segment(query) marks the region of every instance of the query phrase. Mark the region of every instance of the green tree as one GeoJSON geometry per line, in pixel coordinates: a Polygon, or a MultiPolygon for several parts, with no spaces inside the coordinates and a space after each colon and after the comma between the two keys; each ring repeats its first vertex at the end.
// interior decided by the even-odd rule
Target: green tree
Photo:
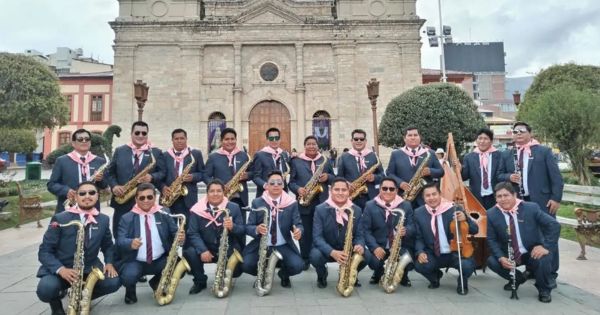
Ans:
{"type": "Polygon", "coordinates": [[[32,130],[0,128],[0,152],[8,151],[8,152],[31,153],[36,149],[37,145],[36,141],[35,134],[32,130]]]}
{"type": "Polygon", "coordinates": [[[474,141],[477,130],[486,126],[482,116],[477,112],[477,108],[472,99],[466,92],[452,84],[441,83],[437,84],[430,84],[416,87],[407,91],[395,98],[389,103],[383,116],[379,128],[379,139],[381,144],[390,147],[404,145],[402,130],[408,126],[414,126],[419,129],[423,143],[429,144],[433,149],[446,146],[448,133],[452,131],[457,150],[461,150],[465,142],[474,141]]]}

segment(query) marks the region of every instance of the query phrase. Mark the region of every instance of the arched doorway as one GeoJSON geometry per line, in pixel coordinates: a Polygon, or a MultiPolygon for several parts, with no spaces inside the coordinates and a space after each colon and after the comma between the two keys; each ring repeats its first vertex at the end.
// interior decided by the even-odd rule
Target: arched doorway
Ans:
{"type": "Polygon", "coordinates": [[[265,131],[271,127],[275,127],[281,130],[281,146],[284,150],[291,151],[291,137],[290,114],[287,108],[282,104],[276,101],[264,101],[257,104],[251,111],[249,117],[249,148],[250,154],[253,154],[262,148],[266,144],[265,131]]]}

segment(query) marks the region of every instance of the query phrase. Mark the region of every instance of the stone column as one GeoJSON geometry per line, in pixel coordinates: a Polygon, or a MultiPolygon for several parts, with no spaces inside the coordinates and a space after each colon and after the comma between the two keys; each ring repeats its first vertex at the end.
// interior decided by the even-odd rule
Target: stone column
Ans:
{"type": "Polygon", "coordinates": [[[201,122],[207,118],[206,110],[202,110],[200,104],[201,94],[203,53],[204,45],[192,44],[181,45],[181,57],[180,66],[182,78],[179,90],[180,99],[174,104],[178,105],[171,117],[178,125],[188,131],[188,142],[195,144],[204,152],[206,152],[206,129],[201,122]]]}
{"type": "MultiPolygon", "coordinates": [[[[123,126],[129,126],[137,117],[137,106],[134,97],[134,89],[133,84],[136,79],[135,59],[136,49],[136,45],[127,45],[117,44],[113,47],[115,52],[114,57],[113,90],[111,105],[111,122],[116,125],[123,126]]],[[[127,137],[121,137],[115,139],[114,147],[122,144],[127,141],[127,137]]]]}
{"type": "Polygon", "coordinates": [[[303,43],[295,43],[296,55],[296,84],[295,88],[296,98],[297,128],[296,141],[292,141],[292,147],[296,147],[296,150],[303,151],[302,147],[304,138],[307,136],[305,127],[306,123],[305,104],[305,94],[306,90],[303,77],[303,43]]]}
{"type": "Polygon", "coordinates": [[[338,136],[337,143],[347,144],[351,130],[358,128],[366,130],[370,130],[370,121],[368,117],[360,114],[362,110],[359,106],[366,107],[363,101],[367,98],[363,95],[365,91],[363,82],[357,83],[355,70],[356,44],[349,42],[337,42],[332,45],[336,70],[337,97],[338,115],[336,118],[337,125],[332,128],[338,136]],[[360,84],[360,98],[356,95],[358,84],[360,84]]]}
{"type": "Polygon", "coordinates": [[[238,145],[241,146],[243,138],[247,137],[247,132],[244,130],[242,130],[242,90],[241,79],[242,75],[241,64],[241,49],[242,45],[239,43],[234,43],[234,82],[233,91],[234,111],[233,109],[234,117],[234,127],[238,133],[238,145]]]}

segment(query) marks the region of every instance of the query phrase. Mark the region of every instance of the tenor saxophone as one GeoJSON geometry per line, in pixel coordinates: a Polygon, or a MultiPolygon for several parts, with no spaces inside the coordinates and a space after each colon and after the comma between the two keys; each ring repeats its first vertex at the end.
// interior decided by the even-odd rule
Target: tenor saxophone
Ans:
{"type": "Polygon", "coordinates": [[[410,189],[404,192],[402,198],[409,201],[413,201],[417,196],[423,187],[423,186],[427,184],[426,180],[424,178],[423,172],[428,163],[431,158],[430,152],[426,152],[428,153],[417,169],[414,174],[409,183],[410,189]]]}
{"type": "Polygon", "coordinates": [[[323,173],[326,162],[324,160],[315,171],[315,172],[307,183],[304,187],[306,193],[303,197],[299,197],[298,201],[300,205],[305,206],[309,206],[312,201],[316,196],[318,194],[324,191],[323,187],[321,183],[319,183],[319,178],[323,173]]]}
{"type": "Polygon", "coordinates": [[[246,153],[248,157],[248,161],[239,169],[237,171],[235,175],[229,180],[225,186],[225,197],[229,199],[235,194],[244,190],[243,186],[241,183],[241,179],[244,174],[248,168],[251,164],[252,158],[246,153]]]}
{"type": "Polygon", "coordinates": [[[191,171],[195,163],[195,158],[190,152],[191,159],[190,163],[186,166],[180,175],[173,181],[169,187],[170,194],[161,196],[160,203],[166,207],[170,207],[179,197],[183,196],[187,196],[188,192],[188,188],[185,185],[184,180],[183,182],[184,177],[188,175],[191,171]]]}
{"type": "Polygon", "coordinates": [[[413,261],[408,251],[400,257],[401,244],[402,238],[400,235],[399,230],[404,226],[405,216],[405,212],[401,209],[395,209],[391,211],[402,214],[395,228],[397,232],[391,245],[389,257],[387,259],[384,266],[384,272],[380,281],[380,285],[386,293],[393,293],[402,279],[406,266],[413,261]]]}
{"type": "Polygon", "coordinates": [[[161,210],[160,212],[171,217],[178,219],[178,229],[167,257],[166,265],[162,271],[159,283],[157,289],[154,293],[154,297],[159,305],[165,305],[171,303],[175,296],[175,292],[181,278],[185,272],[192,271],[186,259],[180,254],[181,245],[177,239],[181,232],[185,231],[185,227],[186,219],[184,214],[170,214],[161,210]]]}
{"type": "Polygon", "coordinates": [[[153,169],[156,163],[156,160],[151,150],[150,149],[151,162],[140,172],[136,175],[123,186],[124,193],[120,196],[115,196],[115,201],[119,204],[123,204],[135,196],[136,190],[138,183],[139,179],[150,173],[153,169]]]}
{"type": "Polygon", "coordinates": [[[350,186],[350,199],[353,200],[360,195],[368,193],[368,188],[366,184],[367,183],[367,179],[370,175],[374,173],[381,164],[380,160],[378,156],[376,156],[377,162],[366,171],[359,177],[352,182],[350,186]]]}
{"type": "Polygon", "coordinates": [[[350,206],[349,208],[341,209],[343,212],[348,211],[348,222],[346,227],[346,231],[343,251],[348,257],[346,264],[340,266],[338,283],[336,288],[339,294],[345,297],[350,296],[354,288],[354,285],[357,279],[359,265],[364,260],[363,256],[357,253],[353,253],[353,232],[354,210],[350,206]]]}
{"type": "MultiPolygon", "coordinates": [[[[233,274],[238,263],[243,263],[243,259],[240,253],[235,248],[231,256],[227,257],[227,253],[229,248],[229,244],[228,235],[229,231],[225,228],[223,228],[218,251],[218,255],[216,272],[212,290],[213,294],[219,298],[227,297],[233,286],[233,274]]],[[[218,209],[218,211],[223,211],[226,219],[230,217],[230,210],[226,208],[224,209],[218,209]]]]}
{"type": "MultiPolygon", "coordinates": [[[[263,296],[269,294],[272,288],[273,279],[277,262],[283,258],[281,254],[277,250],[273,249],[271,255],[268,257],[268,238],[264,235],[260,238],[259,257],[257,268],[257,278],[255,284],[255,288],[258,296],[263,296]]],[[[268,209],[264,207],[256,209],[252,209],[252,211],[263,211],[264,213],[263,224],[268,227],[270,214],[268,209]]]]}

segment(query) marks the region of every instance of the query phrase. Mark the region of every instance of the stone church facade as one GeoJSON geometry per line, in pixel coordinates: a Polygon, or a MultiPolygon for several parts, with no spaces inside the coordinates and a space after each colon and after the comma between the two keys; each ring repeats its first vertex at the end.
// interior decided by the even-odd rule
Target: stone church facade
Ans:
{"type": "MultiPolygon", "coordinates": [[[[170,132],[178,126],[187,130],[190,145],[205,151],[216,142],[210,137],[218,137],[218,127],[234,127],[238,133],[238,144],[254,152],[265,143],[264,131],[271,126],[282,128],[282,145],[290,151],[293,147],[302,152],[304,136],[315,134],[324,144],[340,149],[350,146],[350,131],[356,128],[365,129],[372,145],[372,119],[366,86],[371,77],[381,81],[377,112],[380,119],[388,102],[404,91],[421,83],[419,30],[424,21],[415,14],[415,0],[120,0],[119,18],[110,23],[115,33],[114,81],[112,118],[114,123],[127,128],[137,117],[133,83],[141,79],[151,87],[143,117],[150,125],[151,142],[165,150],[170,145],[170,132]]],[[[125,136],[118,140],[124,143],[129,138],[125,136]]]]}

